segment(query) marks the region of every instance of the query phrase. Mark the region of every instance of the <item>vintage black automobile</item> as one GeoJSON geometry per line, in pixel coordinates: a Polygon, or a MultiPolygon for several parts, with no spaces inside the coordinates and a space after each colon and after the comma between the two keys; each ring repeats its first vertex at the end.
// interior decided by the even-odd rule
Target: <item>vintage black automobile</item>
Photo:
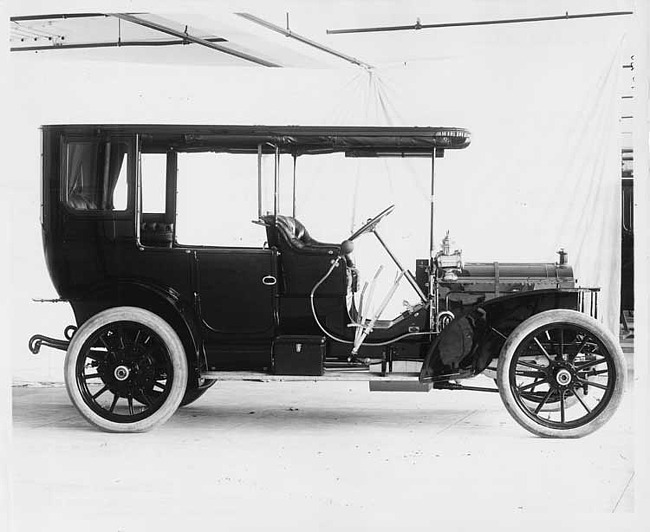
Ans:
{"type": "MultiPolygon", "coordinates": [[[[578,437],[593,432],[610,418],[621,401],[626,373],[624,358],[615,337],[596,321],[598,289],[578,287],[562,250],[556,263],[466,263],[445,237],[440,248],[433,242],[435,160],[450,150],[461,150],[471,143],[468,130],[448,127],[359,127],[120,125],[51,125],[42,127],[42,232],[47,267],[59,298],[71,304],[76,320],[59,340],[36,334],[29,341],[34,354],[44,345],[66,350],[65,380],[69,396],[83,417],[104,431],[142,432],[166,421],[178,407],[192,403],[218,380],[368,380],[373,391],[442,389],[496,391],[515,420],[531,433],[548,437],[578,437]],[[380,235],[377,225],[394,210],[391,205],[336,243],[317,242],[295,215],[295,160],[337,153],[346,157],[425,157],[431,160],[430,253],[415,264],[415,275],[401,264],[380,235]],[[230,166],[233,186],[257,197],[257,212],[246,212],[247,227],[260,236],[252,244],[241,236],[245,231],[222,221],[219,229],[234,232],[231,242],[220,245],[185,243],[179,236],[179,213],[192,210],[192,194],[206,193],[190,178],[180,187],[180,174],[193,176],[195,160],[210,161],[225,155],[254,162],[253,166],[230,166]],[[374,281],[362,283],[354,262],[354,243],[365,234],[374,234],[400,272],[391,289],[373,306],[374,281]],[[392,320],[379,319],[401,280],[410,284],[420,300],[392,320]],[[280,158],[294,160],[293,203],[282,200],[280,190],[280,158]],[[484,386],[465,386],[460,381],[483,374],[491,377],[484,386]],[[264,191],[270,191],[271,205],[263,206],[264,191]]],[[[206,235],[216,229],[207,219],[206,235]]]]}

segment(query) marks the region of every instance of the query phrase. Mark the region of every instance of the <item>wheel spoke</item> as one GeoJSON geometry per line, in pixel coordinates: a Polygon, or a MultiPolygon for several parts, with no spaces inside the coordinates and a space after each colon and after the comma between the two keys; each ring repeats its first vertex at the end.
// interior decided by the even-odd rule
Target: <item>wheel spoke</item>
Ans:
{"type": "Polygon", "coordinates": [[[146,394],[143,389],[140,389],[141,394],[141,398],[142,398],[145,405],[150,407],[152,405],[152,401],[151,400],[146,394]]]}
{"type": "Polygon", "coordinates": [[[588,374],[584,374],[585,377],[590,376],[595,376],[609,373],[609,369],[602,369],[604,370],[600,370],[589,372],[588,374]]]}
{"type": "Polygon", "coordinates": [[[543,377],[546,375],[545,372],[541,371],[530,371],[519,370],[515,371],[515,375],[535,378],[543,377]]]}
{"type": "Polygon", "coordinates": [[[120,345],[121,349],[125,349],[124,336],[123,328],[122,326],[118,326],[117,331],[118,339],[119,337],[120,345]]]}
{"type": "Polygon", "coordinates": [[[128,404],[129,413],[130,415],[134,415],[135,412],[134,411],[133,398],[130,394],[127,398],[128,404]]]}
{"type": "Polygon", "coordinates": [[[582,353],[582,349],[584,348],[587,343],[588,339],[588,335],[585,335],[576,353],[570,357],[570,362],[573,362],[574,359],[582,353]]]}
{"type": "Polygon", "coordinates": [[[560,360],[564,360],[564,328],[560,328],[560,337],[559,356],[560,360]]]}
{"type": "Polygon", "coordinates": [[[108,351],[110,351],[111,350],[110,346],[109,346],[104,334],[99,335],[99,339],[108,351]]]}
{"type": "Polygon", "coordinates": [[[599,365],[603,363],[607,362],[607,359],[603,357],[602,359],[589,361],[579,364],[575,365],[574,368],[577,372],[578,371],[595,366],[599,365]]]}
{"type": "Polygon", "coordinates": [[[546,350],[536,337],[535,336],[534,340],[542,352],[545,357],[547,358],[549,362],[552,362],[552,360],[550,356],[546,350]]]}
{"type": "Polygon", "coordinates": [[[86,353],[86,357],[96,361],[101,362],[105,360],[107,356],[108,353],[105,351],[99,351],[96,349],[90,348],[86,353]]]}
{"type": "Polygon", "coordinates": [[[163,393],[167,388],[167,384],[166,382],[161,384],[160,382],[156,382],[154,385],[155,388],[156,386],[162,390],[163,393]]]}
{"type": "Polygon", "coordinates": [[[540,399],[545,395],[546,391],[547,390],[539,391],[532,390],[530,391],[526,391],[525,393],[521,393],[521,396],[528,400],[535,400],[535,401],[540,399]]]}
{"type": "Polygon", "coordinates": [[[118,401],[119,397],[120,396],[116,394],[115,393],[114,398],[109,409],[109,413],[113,413],[115,407],[118,401]]]}
{"type": "Polygon", "coordinates": [[[565,402],[564,391],[560,391],[560,421],[561,423],[565,423],[565,402]]]}
{"type": "Polygon", "coordinates": [[[546,394],[542,400],[538,405],[534,412],[535,415],[538,415],[542,408],[546,403],[550,397],[553,392],[553,388],[549,388],[548,392],[546,394]]]}
{"type": "Polygon", "coordinates": [[[604,390],[609,390],[608,386],[585,379],[578,377],[578,380],[580,383],[595,387],[604,390]]]}
{"type": "Polygon", "coordinates": [[[102,376],[100,374],[96,373],[92,374],[86,374],[84,375],[84,379],[87,380],[94,378],[102,378],[102,376]]]}
{"type": "Polygon", "coordinates": [[[580,396],[578,391],[577,393],[575,389],[574,390],[574,394],[575,396],[581,404],[586,410],[589,415],[591,413],[591,409],[587,406],[580,396]]]}
{"type": "Polygon", "coordinates": [[[101,395],[109,389],[107,385],[106,385],[102,387],[96,394],[92,395],[92,399],[95,399],[101,395]]]}
{"type": "Polygon", "coordinates": [[[549,329],[546,329],[545,332],[547,338],[551,349],[555,354],[556,360],[557,358],[557,352],[558,352],[556,343],[555,342],[551,336],[549,329]]]}
{"type": "Polygon", "coordinates": [[[533,388],[536,386],[547,383],[548,381],[548,376],[545,376],[545,377],[539,380],[535,380],[534,382],[518,387],[517,386],[517,390],[520,394],[523,391],[533,388]]]}
{"type": "Polygon", "coordinates": [[[539,369],[547,366],[541,366],[537,364],[524,361],[520,359],[518,361],[517,359],[517,364],[519,364],[532,369],[539,369]]]}

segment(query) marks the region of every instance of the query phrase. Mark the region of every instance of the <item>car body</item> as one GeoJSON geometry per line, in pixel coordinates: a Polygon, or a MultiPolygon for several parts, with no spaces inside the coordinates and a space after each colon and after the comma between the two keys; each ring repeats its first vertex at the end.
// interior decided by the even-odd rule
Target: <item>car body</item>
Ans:
{"type": "MultiPolygon", "coordinates": [[[[503,373],[498,390],[517,421],[533,433],[554,436],[578,436],[591,431],[612,414],[620,398],[625,373],[620,349],[598,322],[598,289],[578,287],[563,249],[556,263],[465,263],[446,237],[438,251],[433,241],[435,160],[449,151],[468,147],[471,134],[462,128],[402,127],[108,125],[43,125],[42,231],[47,267],[58,295],[72,306],[76,321],[62,341],[36,334],[29,343],[35,353],[42,344],[67,350],[66,383],[73,402],[88,420],[106,430],[143,431],[167,419],[179,404],[194,402],[215,380],[271,378],[361,379],[371,381],[371,389],[487,388],[460,386],[459,381],[492,371],[503,373]],[[420,157],[431,158],[431,219],[423,226],[430,231],[431,253],[415,263],[415,275],[400,263],[376,228],[392,210],[392,205],[339,243],[317,242],[295,215],[296,159],[339,153],[347,158],[420,157]],[[247,213],[260,237],[258,242],[238,244],[237,238],[219,245],[179,242],[180,174],[190,175],[195,161],[223,156],[256,161],[258,167],[227,167],[249,191],[257,191],[257,212],[247,213]],[[392,320],[380,319],[391,294],[369,311],[373,282],[362,284],[354,260],[354,241],[372,232],[400,271],[391,293],[402,280],[408,282],[420,300],[392,320]],[[507,342],[532,324],[546,334],[548,344],[535,340],[536,353],[523,354],[507,342]],[[294,160],[292,210],[280,195],[282,156],[294,160]],[[594,407],[584,403],[591,382],[604,393],[594,407]],[[525,384],[503,384],[517,376],[517,363],[529,368],[525,384]],[[572,421],[564,416],[572,398],[584,412],[572,421]],[[540,416],[553,403],[562,419],[545,422],[540,416]],[[264,205],[263,177],[272,177],[270,200],[264,205]],[[149,355],[140,343],[148,334],[157,347],[149,355]],[[509,373],[500,362],[507,350],[515,369],[509,373]],[[547,356],[558,339],[563,336],[559,355],[547,356]],[[417,364],[419,372],[404,371],[405,363],[417,364]],[[100,396],[110,397],[110,405],[97,405],[100,396]]],[[[219,227],[229,229],[230,220],[227,216],[219,227]]]]}

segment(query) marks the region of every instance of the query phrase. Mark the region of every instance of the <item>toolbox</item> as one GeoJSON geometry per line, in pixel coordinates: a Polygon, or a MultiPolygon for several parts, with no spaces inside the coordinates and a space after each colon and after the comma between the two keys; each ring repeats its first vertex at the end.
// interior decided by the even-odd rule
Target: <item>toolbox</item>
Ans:
{"type": "Polygon", "coordinates": [[[273,363],[273,373],[279,375],[290,375],[319,376],[323,375],[326,350],[326,338],[321,336],[305,336],[286,335],[277,337],[273,343],[272,351],[273,363]]]}

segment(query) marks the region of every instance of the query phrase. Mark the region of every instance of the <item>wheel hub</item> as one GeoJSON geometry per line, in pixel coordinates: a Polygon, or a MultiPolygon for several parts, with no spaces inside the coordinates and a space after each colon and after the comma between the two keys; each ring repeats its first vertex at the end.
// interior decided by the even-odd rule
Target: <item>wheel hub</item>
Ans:
{"type": "Polygon", "coordinates": [[[570,371],[564,368],[562,368],[556,373],[555,378],[557,383],[561,386],[567,386],[572,380],[572,375],[570,371]]]}
{"type": "Polygon", "coordinates": [[[122,382],[128,379],[131,371],[130,370],[127,366],[123,365],[120,365],[115,368],[114,373],[115,379],[121,382],[122,382]]]}

